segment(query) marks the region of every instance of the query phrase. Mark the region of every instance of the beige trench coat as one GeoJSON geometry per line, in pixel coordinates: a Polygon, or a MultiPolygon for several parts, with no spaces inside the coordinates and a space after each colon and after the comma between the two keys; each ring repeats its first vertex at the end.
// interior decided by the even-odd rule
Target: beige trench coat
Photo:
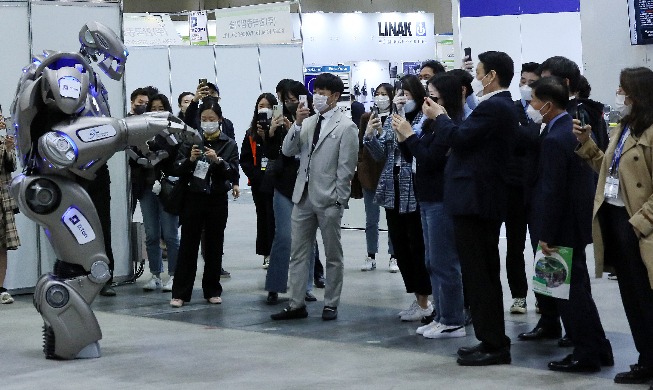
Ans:
{"type": "MultiPolygon", "coordinates": [[[[640,252],[648,273],[649,282],[653,290],[653,144],[653,125],[639,137],[629,136],[625,142],[618,170],[620,181],[620,192],[630,218],[629,222],[644,236],[639,241],[640,252]]],[[[599,174],[597,189],[594,200],[592,229],[596,268],[596,276],[600,278],[604,270],[604,248],[597,213],[604,200],[604,187],[613,156],[624,129],[620,127],[614,130],[605,155],[591,139],[577,149],[576,153],[590,164],[599,174]]]]}

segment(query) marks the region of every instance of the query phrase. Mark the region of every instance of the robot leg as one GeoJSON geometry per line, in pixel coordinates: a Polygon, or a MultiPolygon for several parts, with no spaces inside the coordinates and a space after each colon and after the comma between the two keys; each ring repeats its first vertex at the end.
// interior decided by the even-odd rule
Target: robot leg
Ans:
{"type": "Polygon", "coordinates": [[[90,305],[110,276],[107,257],[104,251],[104,245],[100,222],[90,197],[79,184],[63,177],[42,175],[28,176],[19,175],[15,178],[10,189],[24,215],[42,225],[54,249],[57,258],[62,260],[56,262],[53,272],[42,276],[37,284],[34,296],[34,305],[44,320],[44,352],[47,358],[69,359],[99,357],[100,353],[98,342],[102,336],[99,325],[91,309],[90,305]]]}

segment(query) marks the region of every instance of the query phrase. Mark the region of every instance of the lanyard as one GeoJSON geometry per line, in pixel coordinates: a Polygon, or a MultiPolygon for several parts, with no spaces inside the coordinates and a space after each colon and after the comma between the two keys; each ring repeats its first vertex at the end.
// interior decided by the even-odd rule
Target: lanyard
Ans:
{"type": "Polygon", "coordinates": [[[612,172],[617,172],[621,157],[624,145],[627,138],[630,132],[628,125],[624,130],[622,134],[618,145],[615,151],[609,173],[612,174],[612,172]]]}

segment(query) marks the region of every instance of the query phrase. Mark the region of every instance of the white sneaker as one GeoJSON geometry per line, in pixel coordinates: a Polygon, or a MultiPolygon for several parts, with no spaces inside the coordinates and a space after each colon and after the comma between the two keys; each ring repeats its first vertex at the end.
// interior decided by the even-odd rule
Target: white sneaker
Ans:
{"type": "Polygon", "coordinates": [[[447,338],[451,338],[462,337],[466,336],[466,331],[463,325],[451,326],[442,324],[438,324],[438,326],[432,328],[424,332],[423,336],[430,339],[447,338]]]}
{"type": "Polygon", "coordinates": [[[394,258],[390,258],[389,263],[389,272],[394,273],[398,272],[399,271],[399,267],[397,265],[397,260],[394,258]]]}
{"type": "Polygon", "coordinates": [[[524,314],[527,312],[527,308],[526,299],[524,298],[514,298],[513,303],[510,308],[510,313],[517,314],[524,314]]]}
{"type": "Polygon", "coordinates": [[[369,257],[366,257],[365,260],[365,264],[361,267],[361,271],[371,271],[376,269],[376,261],[373,259],[369,257]]]}
{"type": "Polygon", "coordinates": [[[419,321],[424,317],[432,314],[433,310],[433,305],[429,301],[427,308],[424,309],[417,305],[413,312],[407,313],[401,316],[401,321],[419,321]]]}
{"type": "Polygon", "coordinates": [[[411,304],[408,308],[399,312],[398,315],[400,317],[408,313],[410,313],[414,311],[418,306],[418,304],[416,300],[411,303],[411,304]]]}
{"type": "Polygon", "coordinates": [[[264,269],[268,269],[269,267],[269,256],[264,256],[263,264],[262,268],[264,269]]]}
{"type": "Polygon", "coordinates": [[[144,290],[149,291],[153,291],[153,290],[161,288],[162,284],[162,282],[161,278],[154,275],[152,275],[152,277],[143,287],[144,290]]]}
{"type": "Polygon", "coordinates": [[[426,325],[421,326],[417,328],[416,333],[420,335],[422,335],[427,331],[440,325],[437,321],[432,321],[432,322],[426,325]]]}
{"type": "Polygon", "coordinates": [[[10,304],[14,302],[14,300],[12,296],[7,292],[4,292],[0,293],[0,304],[10,304]]]}
{"type": "Polygon", "coordinates": [[[168,281],[164,284],[163,283],[162,290],[164,292],[168,292],[172,291],[173,284],[174,280],[174,276],[171,276],[168,281]]]}

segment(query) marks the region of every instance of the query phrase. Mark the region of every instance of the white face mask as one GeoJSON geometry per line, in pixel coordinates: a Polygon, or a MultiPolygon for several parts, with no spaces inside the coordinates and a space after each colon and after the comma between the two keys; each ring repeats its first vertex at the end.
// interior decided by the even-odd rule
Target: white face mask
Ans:
{"type": "Polygon", "coordinates": [[[390,101],[389,96],[380,95],[374,97],[374,102],[377,107],[382,111],[387,111],[390,107],[390,101]]]}
{"type": "Polygon", "coordinates": [[[481,79],[474,78],[474,79],[471,83],[472,88],[475,95],[478,96],[482,96],[484,92],[484,88],[491,83],[491,82],[486,85],[483,84],[483,80],[490,74],[488,73],[481,79]]]}
{"type": "Polygon", "coordinates": [[[213,134],[217,132],[220,126],[220,122],[201,122],[201,127],[204,132],[205,133],[209,135],[213,134]]]}
{"type": "Polygon", "coordinates": [[[427,80],[420,80],[420,82],[425,89],[427,88],[427,80]]]}
{"type": "Polygon", "coordinates": [[[615,100],[614,110],[617,111],[623,116],[630,114],[631,108],[631,106],[625,104],[626,95],[617,94],[615,100]]]}
{"type": "Polygon", "coordinates": [[[326,112],[329,107],[328,101],[328,97],[323,95],[317,93],[313,95],[313,105],[315,110],[319,113],[321,113],[326,112]]]}
{"type": "MultiPolygon", "coordinates": [[[[530,104],[527,108],[527,109],[526,113],[531,120],[535,123],[538,124],[542,124],[543,120],[543,116],[547,114],[550,110],[548,111],[544,114],[541,113],[541,109],[539,110],[534,109],[530,104]]],[[[543,108],[550,102],[548,102],[541,108],[543,108]]]]}
{"type": "Polygon", "coordinates": [[[407,113],[413,112],[417,107],[417,105],[415,101],[411,99],[410,100],[406,100],[406,102],[404,106],[404,111],[407,113]]]}
{"type": "Polygon", "coordinates": [[[272,117],[273,111],[268,108],[262,108],[258,110],[258,112],[259,114],[266,113],[268,119],[271,119],[272,117]]]}
{"type": "Polygon", "coordinates": [[[522,100],[528,102],[531,100],[532,96],[532,90],[530,86],[526,85],[520,87],[520,92],[522,100]]]}

